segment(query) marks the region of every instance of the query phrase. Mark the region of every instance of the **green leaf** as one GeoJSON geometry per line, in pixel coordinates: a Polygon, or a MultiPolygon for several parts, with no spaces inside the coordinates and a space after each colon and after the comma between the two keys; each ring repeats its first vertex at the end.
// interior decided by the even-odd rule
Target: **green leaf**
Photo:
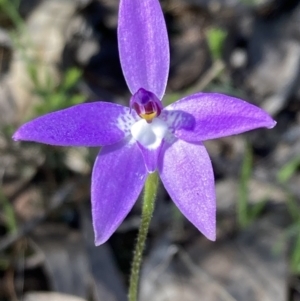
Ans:
{"type": "Polygon", "coordinates": [[[0,191],[0,208],[3,210],[0,210],[4,213],[5,221],[4,219],[6,226],[7,230],[11,233],[13,233],[17,231],[17,223],[12,204],[10,202],[1,190],[0,191]]]}
{"type": "Polygon", "coordinates": [[[247,226],[249,222],[249,214],[248,209],[249,211],[248,200],[248,183],[250,179],[252,172],[252,168],[253,158],[252,151],[249,145],[247,145],[245,154],[242,166],[239,185],[239,196],[237,206],[237,220],[240,227],[243,228],[247,226]]]}
{"type": "Polygon", "coordinates": [[[63,89],[68,90],[74,87],[75,86],[82,75],[82,71],[77,68],[73,67],[73,68],[68,69],[65,74],[63,81],[62,86],[63,89]]]}
{"type": "Polygon", "coordinates": [[[77,95],[73,95],[69,100],[70,105],[74,105],[82,103],[86,100],[86,97],[85,96],[80,94],[75,94],[77,95]]]}
{"type": "Polygon", "coordinates": [[[299,275],[300,273],[300,236],[299,233],[296,239],[295,246],[294,244],[293,249],[291,257],[291,268],[293,272],[299,275]]]}
{"type": "Polygon", "coordinates": [[[249,213],[248,221],[251,222],[258,218],[260,216],[266,205],[266,200],[262,200],[252,206],[249,213]]]}
{"type": "Polygon", "coordinates": [[[222,55],[223,47],[225,39],[227,36],[227,31],[224,30],[220,28],[211,28],[207,30],[207,39],[209,48],[211,53],[214,60],[218,60],[222,59],[222,55]]]}
{"type": "Polygon", "coordinates": [[[281,183],[286,183],[295,173],[299,167],[300,165],[300,155],[299,155],[295,157],[287,163],[278,171],[277,176],[277,180],[281,183]]]}

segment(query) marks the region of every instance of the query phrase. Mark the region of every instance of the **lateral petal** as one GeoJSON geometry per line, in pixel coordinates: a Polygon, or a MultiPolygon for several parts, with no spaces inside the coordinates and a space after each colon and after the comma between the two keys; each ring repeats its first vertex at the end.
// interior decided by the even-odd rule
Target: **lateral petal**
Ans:
{"type": "Polygon", "coordinates": [[[183,98],[165,108],[166,115],[172,113],[172,111],[181,111],[194,117],[193,128],[189,128],[185,126],[178,126],[174,132],[175,136],[186,141],[194,142],[223,137],[244,132],[261,127],[272,128],[276,125],[276,122],[263,110],[242,100],[226,95],[214,93],[198,93],[183,98]]]}
{"type": "Polygon", "coordinates": [[[128,87],[133,95],[141,88],[153,92],[160,100],[164,94],[169,71],[169,44],[165,21],[160,4],[158,0],[149,0],[145,1],[137,0],[121,0],[119,11],[118,36],[119,51],[122,68],[128,87]]]}
{"type": "Polygon", "coordinates": [[[136,143],[132,140],[125,139],[116,144],[108,146],[104,146],[100,152],[97,158],[93,169],[91,195],[93,224],[95,235],[95,244],[100,245],[107,241],[114,232],[119,226],[132,208],[138,197],[144,185],[147,173],[142,155],[136,143]]]}
{"type": "Polygon", "coordinates": [[[33,141],[52,145],[67,146],[97,146],[113,144],[123,139],[125,136],[130,134],[130,127],[136,121],[131,114],[129,108],[116,104],[104,102],[96,102],[77,105],[66,109],[44,115],[26,123],[19,128],[13,136],[13,140],[18,140],[33,141]]]}
{"type": "Polygon", "coordinates": [[[206,150],[202,143],[192,144],[179,139],[171,143],[165,143],[161,152],[158,164],[158,168],[160,175],[162,181],[171,198],[180,210],[191,223],[210,240],[215,240],[216,226],[216,202],[214,182],[214,176],[210,159],[206,150]]]}

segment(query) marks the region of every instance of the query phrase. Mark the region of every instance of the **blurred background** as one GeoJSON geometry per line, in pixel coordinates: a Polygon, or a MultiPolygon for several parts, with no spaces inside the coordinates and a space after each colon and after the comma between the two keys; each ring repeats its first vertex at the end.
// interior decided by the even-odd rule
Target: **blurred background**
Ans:
{"type": "MultiPolygon", "coordinates": [[[[222,92],[242,98],[261,107],[270,113],[278,123],[273,130],[260,129],[241,135],[205,142],[213,163],[216,181],[218,218],[217,242],[209,242],[178,211],[161,185],[152,222],[143,265],[140,295],[140,301],[300,301],[300,79],[300,0],[162,0],[161,4],[164,10],[170,40],[171,66],[165,104],[170,103],[188,94],[199,91],[222,92]]],[[[125,301],[133,249],[139,223],[141,205],[139,200],[119,229],[105,245],[95,248],[90,213],[90,180],[93,163],[99,149],[53,147],[31,143],[14,143],[10,137],[18,126],[34,117],[79,103],[102,100],[128,105],[130,95],[123,77],[118,56],[116,29],[119,0],[0,0],[0,300],[51,301],[125,301]]]]}

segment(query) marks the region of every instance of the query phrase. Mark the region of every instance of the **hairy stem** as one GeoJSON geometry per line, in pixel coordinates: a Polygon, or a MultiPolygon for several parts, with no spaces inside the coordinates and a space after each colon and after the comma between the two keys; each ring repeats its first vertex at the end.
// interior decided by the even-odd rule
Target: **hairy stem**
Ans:
{"type": "Polygon", "coordinates": [[[141,265],[143,252],[145,247],[145,243],[147,236],[150,223],[153,214],[158,185],[158,176],[156,172],[149,175],[146,181],[144,190],[144,194],[142,212],[141,222],[135,248],[131,271],[128,297],[129,301],[137,301],[138,289],[140,269],[141,265]]]}

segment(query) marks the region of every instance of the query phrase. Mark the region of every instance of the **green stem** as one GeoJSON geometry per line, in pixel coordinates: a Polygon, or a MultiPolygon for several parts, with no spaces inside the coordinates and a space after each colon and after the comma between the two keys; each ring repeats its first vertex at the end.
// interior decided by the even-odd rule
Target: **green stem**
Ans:
{"type": "Polygon", "coordinates": [[[131,271],[128,297],[129,301],[137,301],[138,290],[139,276],[143,253],[150,223],[153,214],[158,185],[158,177],[157,173],[151,173],[148,177],[145,184],[144,193],[144,198],[143,202],[141,222],[136,244],[134,254],[131,271]]]}

